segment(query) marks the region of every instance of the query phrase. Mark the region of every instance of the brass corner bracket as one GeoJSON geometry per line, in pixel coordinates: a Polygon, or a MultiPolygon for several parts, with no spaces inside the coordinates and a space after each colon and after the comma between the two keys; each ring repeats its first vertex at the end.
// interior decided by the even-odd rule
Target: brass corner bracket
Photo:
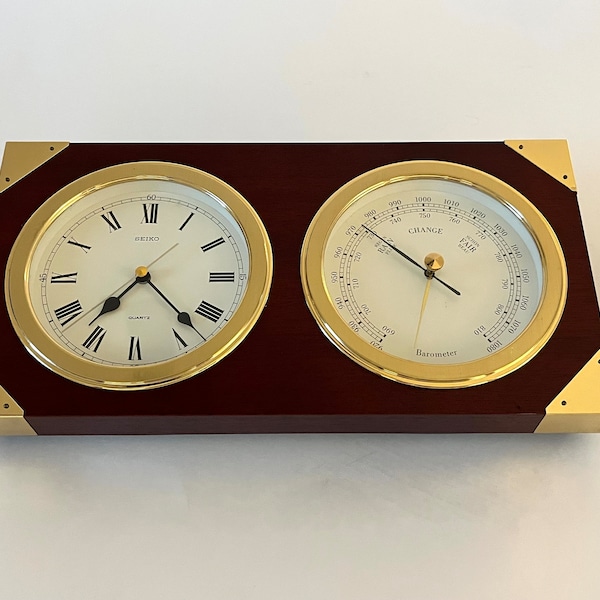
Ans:
{"type": "Polygon", "coordinates": [[[536,429],[534,433],[579,433],[600,432],[600,349],[546,408],[546,414],[536,429]]]}
{"type": "Polygon", "coordinates": [[[505,144],[573,191],[577,190],[576,183],[569,152],[567,140],[561,139],[554,139],[552,140],[505,140],[505,144]]]}
{"type": "Polygon", "coordinates": [[[19,406],[5,390],[0,385],[0,435],[5,436],[23,436],[38,435],[35,431],[28,423],[25,418],[23,409],[19,406]]]}
{"type": "Polygon", "coordinates": [[[68,147],[69,142],[13,142],[6,142],[2,163],[0,167],[0,194],[4,191],[29,174],[63,150],[68,147]]]}

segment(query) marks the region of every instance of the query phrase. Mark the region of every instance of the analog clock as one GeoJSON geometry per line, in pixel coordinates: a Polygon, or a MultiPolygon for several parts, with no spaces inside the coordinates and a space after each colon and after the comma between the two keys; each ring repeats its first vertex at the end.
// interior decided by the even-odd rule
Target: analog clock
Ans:
{"type": "Polygon", "coordinates": [[[14,244],[7,264],[5,286],[7,305],[14,329],[29,352],[43,365],[74,382],[100,388],[120,390],[145,389],[174,383],[210,367],[234,349],[250,331],[265,305],[272,275],[270,244],[267,233],[256,213],[239,193],[215,176],[186,166],[161,162],[136,162],[107,167],[78,179],[49,198],[27,221],[14,244]]]}
{"type": "Polygon", "coordinates": [[[464,387],[489,382],[515,370],[533,358],[551,336],[559,322],[566,301],[567,274],[564,256],[556,235],[543,215],[521,194],[495,177],[467,166],[441,161],[409,161],[381,167],[361,175],[337,191],[317,213],[305,238],[302,257],[302,280],[308,305],[324,333],[342,351],[363,366],[383,376],[411,385],[435,388],[464,387]]]}

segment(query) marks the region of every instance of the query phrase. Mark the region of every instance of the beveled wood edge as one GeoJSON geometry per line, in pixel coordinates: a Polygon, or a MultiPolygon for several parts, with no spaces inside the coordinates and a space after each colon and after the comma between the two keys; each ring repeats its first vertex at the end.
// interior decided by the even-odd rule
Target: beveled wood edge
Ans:
{"type": "Polygon", "coordinates": [[[520,414],[418,415],[381,414],[349,415],[303,415],[152,415],[90,416],[72,415],[31,417],[31,421],[40,436],[45,435],[131,435],[260,434],[416,434],[451,434],[532,433],[542,417],[538,414],[520,414]]]}

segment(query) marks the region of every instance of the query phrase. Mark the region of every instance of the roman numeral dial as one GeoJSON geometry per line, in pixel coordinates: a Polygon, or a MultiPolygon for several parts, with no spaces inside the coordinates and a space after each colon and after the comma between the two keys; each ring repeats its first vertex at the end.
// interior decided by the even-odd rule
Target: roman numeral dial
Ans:
{"type": "Polygon", "coordinates": [[[147,364],[185,354],[207,342],[224,328],[240,303],[246,286],[248,254],[243,236],[229,223],[221,223],[214,214],[185,202],[153,193],[102,205],[101,209],[84,216],[78,225],[64,234],[45,266],[47,270],[40,278],[49,309],[48,315],[57,334],[67,345],[78,347],[88,360],[133,366],[147,364]],[[198,293],[203,294],[198,304],[198,293]]]}

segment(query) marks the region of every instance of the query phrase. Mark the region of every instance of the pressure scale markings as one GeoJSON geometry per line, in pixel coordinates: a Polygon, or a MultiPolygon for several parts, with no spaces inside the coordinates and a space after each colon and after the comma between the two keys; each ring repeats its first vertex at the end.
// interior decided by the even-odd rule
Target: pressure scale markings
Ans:
{"type": "Polygon", "coordinates": [[[490,212],[497,207],[492,203],[485,204],[483,209],[459,189],[459,194],[424,192],[427,201],[415,202],[403,196],[385,196],[385,202],[366,204],[333,232],[326,254],[329,294],[338,304],[338,312],[355,333],[366,338],[374,346],[406,358],[413,357],[458,362],[495,351],[506,343],[499,340],[505,336],[513,336],[534,313],[521,302],[522,298],[540,295],[536,281],[528,294],[523,296],[519,276],[522,269],[532,274],[540,269],[532,262],[536,244],[532,241],[523,241],[512,233],[505,216],[490,212]],[[440,265],[434,260],[430,266],[415,257],[431,254],[431,249],[440,250],[440,262],[451,260],[440,278],[440,265]],[[484,305],[473,300],[487,295],[495,298],[484,305]],[[412,333],[408,326],[410,313],[414,314],[412,333]],[[476,338],[476,342],[465,342],[469,335],[476,338]]]}

